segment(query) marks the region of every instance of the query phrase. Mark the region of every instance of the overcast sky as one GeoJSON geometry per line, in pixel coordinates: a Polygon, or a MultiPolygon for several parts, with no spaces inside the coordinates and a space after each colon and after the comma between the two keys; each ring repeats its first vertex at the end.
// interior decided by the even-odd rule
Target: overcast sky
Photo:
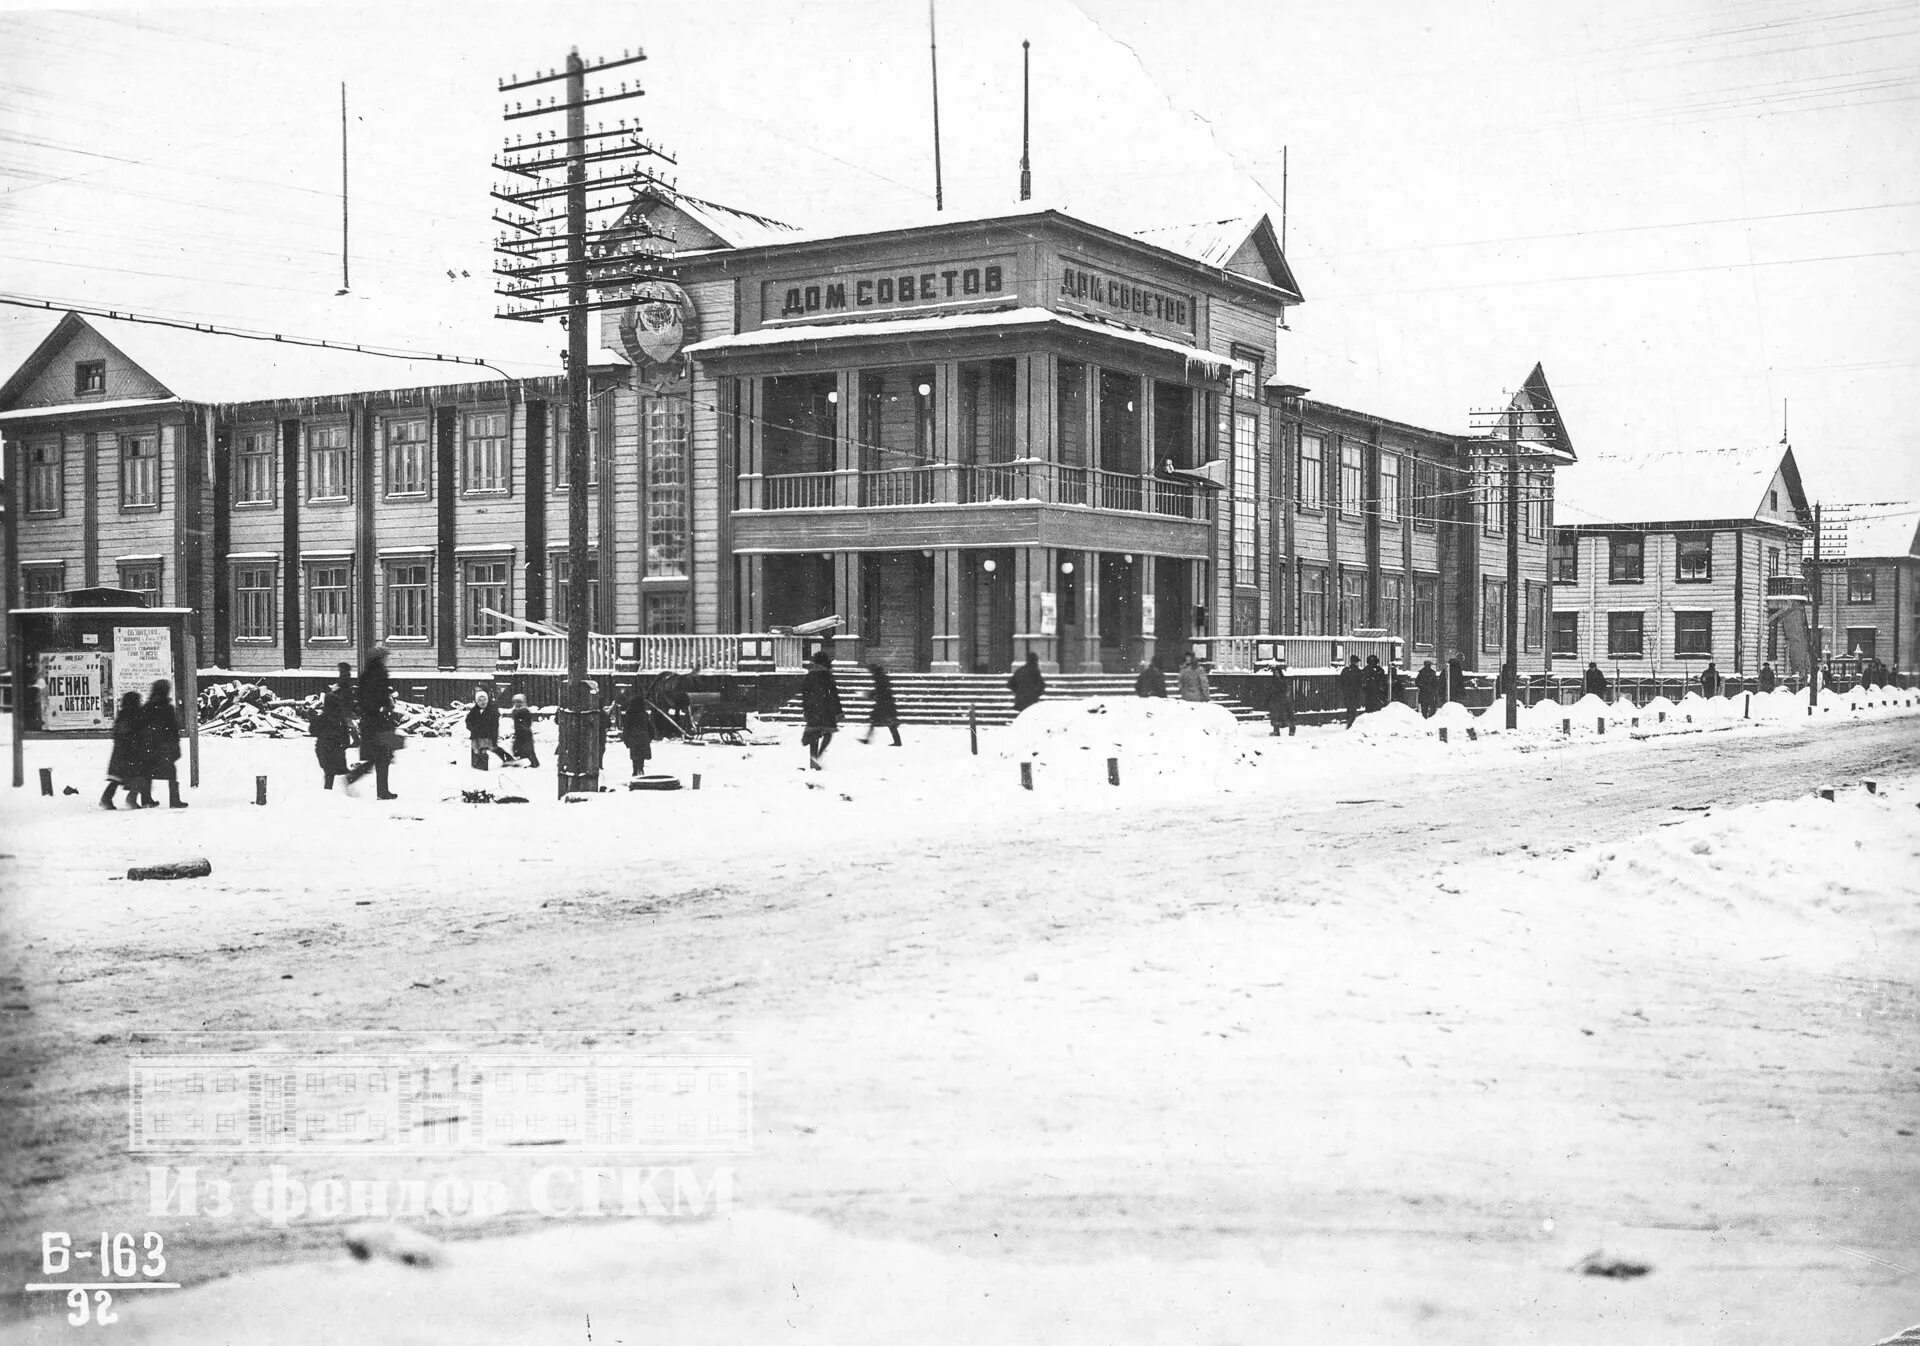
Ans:
{"type": "MultiPolygon", "coordinates": [[[[1828,500],[1920,499],[1920,135],[1920,0],[1276,4],[1247,0],[945,0],[938,20],[947,209],[977,214],[1013,202],[1018,182],[1020,40],[1032,40],[1035,196],[1121,229],[1280,210],[1282,146],[1289,147],[1287,253],[1309,302],[1291,313],[1276,368],[1329,400],[1452,431],[1543,362],[1582,455],[1777,442],[1784,400],[1808,488],[1828,500]]],[[[691,6],[439,3],[30,10],[0,3],[0,291],[314,335],[548,363],[563,334],[492,321],[488,159],[504,133],[496,81],[559,64],[573,43],[589,58],[645,47],[639,115],[686,190],[813,228],[857,229],[932,214],[927,12],[923,0],[705,3],[691,6]],[[352,197],[351,293],[339,298],[339,82],[348,83],[352,197]]],[[[9,365],[48,321],[1,308],[0,360],[9,365]]]]}

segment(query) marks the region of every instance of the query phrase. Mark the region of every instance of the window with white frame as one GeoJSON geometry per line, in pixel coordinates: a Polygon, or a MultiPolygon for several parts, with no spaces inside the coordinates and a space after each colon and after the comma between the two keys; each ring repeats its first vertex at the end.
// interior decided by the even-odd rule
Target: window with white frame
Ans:
{"type": "Polygon", "coordinates": [[[21,570],[22,595],[25,606],[31,608],[55,607],[57,598],[64,592],[64,562],[22,564],[21,570]]]}
{"type": "Polygon", "coordinates": [[[650,591],[643,594],[643,609],[644,629],[647,634],[685,634],[691,631],[689,594],[683,590],[650,591]]]}
{"type": "Polygon", "coordinates": [[[1863,604],[1876,602],[1876,571],[1870,567],[1850,567],[1847,572],[1847,601],[1851,604],[1863,604]]]}
{"type": "Polygon", "coordinates": [[[1304,564],[1299,571],[1299,586],[1298,617],[1300,633],[1304,635],[1323,635],[1327,633],[1327,577],[1325,567],[1304,564]]]}
{"type": "Polygon", "coordinates": [[[1379,579],[1379,599],[1376,625],[1383,626],[1394,636],[1404,635],[1406,619],[1403,606],[1405,593],[1405,577],[1395,572],[1382,572],[1379,579]]]}
{"type": "Polygon", "coordinates": [[[307,639],[309,643],[345,642],[351,639],[351,563],[345,559],[310,562],[306,567],[307,585],[307,639]]]}
{"type": "Polygon", "coordinates": [[[159,504],[159,437],[157,432],[146,431],[121,435],[119,441],[121,465],[121,508],[152,508],[159,504]]]}
{"type": "Polygon", "coordinates": [[[645,575],[650,578],[685,577],[689,572],[688,465],[689,412],[687,399],[679,397],[649,398],[644,405],[645,525],[645,575]]]}
{"type": "Polygon", "coordinates": [[[1321,435],[1303,432],[1299,437],[1298,470],[1296,477],[1296,501],[1301,508],[1318,509],[1324,507],[1325,440],[1321,435]]]}
{"type": "Polygon", "coordinates": [[[1504,649],[1507,590],[1505,581],[1483,577],[1481,620],[1482,651],[1487,652],[1498,652],[1504,649]]]}
{"type": "Polygon", "coordinates": [[[1578,548],[1578,534],[1558,529],[1549,542],[1549,566],[1550,578],[1553,583],[1576,583],[1579,577],[1578,548]]]}
{"type": "Polygon", "coordinates": [[[1577,658],[1579,653],[1579,623],[1580,613],[1576,611],[1554,611],[1551,618],[1551,652],[1554,657],[1577,658]]]}
{"type": "Polygon", "coordinates": [[[343,501],[349,498],[350,454],[348,428],[345,424],[330,425],[310,425],[305,428],[307,467],[307,499],[314,502],[329,501],[343,501]]]}
{"type": "Polygon", "coordinates": [[[1369,626],[1367,614],[1368,576],[1366,571],[1352,568],[1341,571],[1339,579],[1339,602],[1338,621],[1335,633],[1342,636],[1350,635],[1354,629],[1369,626]]]}
{"type": "MultiPolygon", "coordinates": [[[[568,404],[555,402],[549,406],[548,422],[552,456],[549,478],[555,490],[570,490],[570,414],[568,404]]],[[[589,434],[588,467],[588,485],[597,486],[599,481],[599,465],[598,450],[600,437],[598,424],[590,403],[587,421],[589,434]]]]}
{"type": "Polygon", "coordinates": [[[1382,453],[1379,462],[1379,515],[1383,523],[1398,524],[1402,517],[1401,488],[1401,458],[1396,454],[1382,453]]]}
{"type": "Polygon", "coordinates": [[[1674,637],[1673,652],[1676,657],[1712,657],[1713,613],[1709,611],[1684,611],[1674,613],[1674,637]]]}
{"type": "Polygon", "coordinates": [[[491,638],[509,624],[499,614],[509,613],[511,564],[510,557],[503,556],[468,558],[463,563],[463,635],[469,639],[491,638]]]}
{"type": "MultiPolygon", "coordinates": [[[[570,553],[562,550],[553,552],[550,557],[549,573],[552,578],[553,596],[550,619],[556,626],[567,627],[571,617],[572,577],[570,553]]],[[[599,610],[600,588],[598,557],[597,552],[589,552],[586,565],[587,587],[585,596],[587,621],[590,628],[599,610]]]]}
{"type": "Polygon", "coordinates": [[[236,437],[234,458],[235,468],[234,495],[235,503],[241,505],[271,505],[276,501],[277,452],[276,433],[270,428],[241,430],[236,437]]]}
{"type": "Polygon", "coordinates": [[[1677,534],[1677,581],[1685,583],[1702,583],[1711,581],[1713,574],[1713,534],[1709,532],[1691,532],[1677,534]]]}
{"type": "Polygon", "coordinates": [[[233,572],[234,598],[234,640],[246,642],[271,641],[276,637],[277,567],[269,562],[251,561],[236,564],[233,572]]]}
{"type": "Polygon", "coordinates": [[[1479,474],[1479,491],[1482,513],[1483,531],[1489,534],[1500,534],[1506,530],[1506,496],[1504,474],[1491,465],[1490,459],[1482,468],[1479,474]]]}
{"type": "Polygon", "coordinates": [[[1432,576],[1415,576],[1413,588],[1413,640],[1416,646],[1432,648],[1436,643],[1439,611],[1439,579],[1432,576]]]}
{"type": "Polygon", "coordinates": [[[1340,449],[1339,510],[1343,515],[1357,516],[1363,512],[1365,497],[1364,445],[1343,439],[1340,449]]]}
{"type": "Polygon", "coordinates": [[[1236,412],[1233,419],[1232,538],[1232,583],[1241,586],[1255,586],[1258,582],[1257,478],[1257,418],[1249,412],[1236,412]]]}
{"type": "Polygon", "coordinates": [[[1642,658],[1644,647],[1644,613],[1637,611],[1626,612],[1611,612],[1607,614],[1608,628],[1607,655],[1612,658],[1642,658]]]}
{"type": "Polygon", "coordinates": [[[390,497],[424,497],[429,493],[432,463],[432,446],[429,420],[424,416],[390,420],[385,423],[385,496],[390,497]]]}
{"type": "Polygon", "coordinates": [[[390,559],[386,564],[386,584],[385,625],[387,638],[399,640],[426,640],[432,633],[431,601],[431,563],[427,558],[390,559]]]}
{"type": "Polygon", "coordinates": [[[470,412],[465,416],[463,424],[463,490],[469,493],[504,493],[510,487],[510,462],[507,413],[503,412],[470,412]]]}
{"type": "Polygon", "coordinates": [[[29,515],[58,515],[64,511],[64,466],[61,439],[54,437],[49,439],[28,441],[25,454],[25,509],[29,515]]]}
{"type": "Polygon", "coordinates": [[[1528,541],[1539,541],[1545,539],[1550,508],[1552,476],[1544,473],[1529,473],[1523,484],[1523,499],[1522,503],[1523,535],[1528,541]]]}
{"type": "Polygon", "coordinates": [[[1609,583],[1642,583],[1644,575],[1644,534],[1614,534],[1608,536],[1609,564],[1609,583]]]}
{"type": "Polygon", "coordinates": [[[157,607],[162,603],[161,580],[161,562],[156,558],[122,561],[117,564],[119,587],[142,595],[147,607],[157,607]]]}

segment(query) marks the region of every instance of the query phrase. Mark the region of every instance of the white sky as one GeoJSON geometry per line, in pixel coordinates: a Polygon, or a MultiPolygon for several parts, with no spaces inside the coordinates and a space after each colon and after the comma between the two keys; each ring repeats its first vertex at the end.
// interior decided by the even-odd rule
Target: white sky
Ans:
{"type": "MultiPolygon", "coordinates": [[[[1282,345],[1277,369],[1327,399],[1443,429],[1459,429],[1543,361],[1582,455],[1777,441],[1784,398],[1808,489],[1826,500],[1920,499],[1920,171],[1920,0],[1642,0],[1272,5],[1254,0],[947,0],[940,13],[942,128],[948,210],[978,212],[1012,202],[1017,184],[1020,39],[1033,41],[1035,196],[1121,229],[1279,209],[1281,145],[1291,146],[1288,255],[1307,297],[1282,345]]],[[[413,4],[23,10],[0,3],[0,291],[324,336],[544,363],[563,334],[491,320],[488,157],[503,137],[497,79],[558,65],[572,43],[590,58],[644,45],[646,98],[628,106],[677,158],[685,189],[812,228],[859,228],[932,212],[926,9],[921,0],[725,0],[693,6],[413,4]],[[338,84],[349,83],[353,194],[352,295],[339,299],[338,84]]],[[[0,362],[9,366],[50,320],[0,308],[0,362]]]]}

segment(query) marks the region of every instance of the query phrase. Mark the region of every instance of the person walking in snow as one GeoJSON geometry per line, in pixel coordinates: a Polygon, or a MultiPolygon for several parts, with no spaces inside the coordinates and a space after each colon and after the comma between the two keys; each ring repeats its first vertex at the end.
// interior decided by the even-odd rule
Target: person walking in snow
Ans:
{"type": "Polygon", "coordinates": [[[1590,661],[1583,677],[1583,694],[1596,696],[1603,700],[1609,699],[1610,685],[1604,673],[1598,666],[1596,661],[1590,661]]]}
{"type": "Polygon", "coordinates": [[[1371,713],[1384,709],[1391,699],[1391,682],[1377,655],[1369,655],[1362,673],[1362,691],[1366,713],[1371,713]]]}
{"type": "Polygon", "coordinates": [[[349,787],[370,772],[375,774],[378,799],[391,800],[398,797],[390,788],[389,770],[394,756],[405,743],[398,731],[398,715],[387,665],[388,651],[383,642],[372,647],[356,687],[355,702],[359,714],[360,760],[348,773],[346,783],[349,787]]]}
{"type": "Polygon", "coordinates": [[[1430,718],[1436,713],[1441,703],[1441,677],[1431,660],[1427,660],[1415,677],[1415,684],[1420,713],[1424,718],[1430,718]]]}
{"type": "Polygon", "coordinates": [[[1714,662],[1710,661],[1699,676],[1702,696],[1710,699],[1720,695],[1723,685],[1723,679],[1714,662]]]}
{"type": "Polygon", "coordinates": [[[512,727],[512,754],[518,763],[535,768],[540,766],[534,741],[533,716],[524,694],[515,693],[510,713],[512,727]]]}
{"type": "Polygon", "coordinates": [[[505,763],[511,763],[513,757],[498,746],[500,718],[499,710],[485,687],[475,689],[474,699],[466,714],[465,723],[470,741],[470,764],[474,770],[486,770],[495,756],[505,763]]]}
{"type": "Polygon", "coordinates": [[[1279,736],[1283,726],[1290,737],[1295,733],[1295,717],[1292,685],[1285,663],[1275,662],[1271,670],[1268,712],[1272,736],[1279,736]]]}
{"type": "Polygon", "coordinates": [[[651,754],[653,712],[646,694],[645,685],[636,681],[630,688],[619,709],[619,729],[630,759],[631,777],[637,778],[645,774],[651,754]]]}
{"type": "Polygon", "coordinates": [[[809,750],[809,769],[823,770],[821,760],[838,729],[843,713],[837,682],[831,670],[831,656],[821,649],[813,655],[812,665],[803,680],[801,694],[804,728],[802,740],[809,750]]]}
{"type": "Polygon", "coordinates": [[[1013,673],[1007,684],[1013,695],[1013,702],[1016,715],[1040,700],[1044,693],[1046,684],[1040,668],[1037,652],[1028,651],[1024,664],[1013,673]]]}
{"type": "Polygon", "coordinates": [[[1137,698],[1165,698],[1167,694],[1166,680],[1156,656],[1143,662],[1138,671],[1134,685],[1134,692],[1137,698]]]}
{"type": "Polygon", "coordinates": [[[875,729],[885,727],[890,731],[893,746],[903,746],[899,731],[899,715],[890,674],[882,665],[876,663],[868,666],[872,681],[872,697],[868,720],[868,728],[861,740],[865,744],[871,741],[875,729]]]}
{"type": "Polygon", "coordinates": [[[146,807],[145,795],[151,783],[143,778],[140,752],[141,698],[137,692],[129,691],[122,695],[112,730],[112,747],[106,774],[107,784],[99,802],[102,809],[115,810],[114,797],[117,790],[125,786],[129,808],[146,807]]]}
{"type": "Polygon", "coordinates": [[[323,789],[332,790],[335,778],[350,773],[346,755],[354,740],[352,705],[352,666],[342,661],[337,667],[338,680],[323,693],[320,709],[311,725],[316,759],[323,774],[323,789]]]}
{"type": "Polygon", "coordinates": [[[1211,700],[1211,688],[1205,667],[1194,653],[1189,652],[1182,665],[1178,680],[1181,700],[1191,702],[1206,702],[1211,700]]]}
{"type": "Polygon", "coordinates": [[[1346,667],[1342,668],[1336,677],[1336,681],[1346,715],[1345,725],[1350,729],[1361,713],[1364,702],[1364,676],[1358,655],[1349,655],[1346,667]]]}
{"type": "MultiPolygon", "coordinates": [[[[180,742],[181,728],[171,695],[171,684],[167,679],[155,681],[140,713],[138,739],[142,774],[150,781],[166,780],[169,791],[168,808],[183,809],[189,806],[180,796],[176,765],[181,755],[180,742]]],[[[151,784],[145,790],[145,799],[152,801],[151,784]]]]}

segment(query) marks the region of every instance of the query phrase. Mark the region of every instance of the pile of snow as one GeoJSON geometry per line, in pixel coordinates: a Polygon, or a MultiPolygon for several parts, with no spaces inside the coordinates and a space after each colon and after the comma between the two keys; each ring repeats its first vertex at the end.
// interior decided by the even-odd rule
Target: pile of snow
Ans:
{"type": "Polygon", "coordinates": [[[1460,733],[1470,727],[1474,727],[1477,723],[1474,713],[1458,701],[1450,701],[1443,704],[1426,723],[1429,729],[1447,728],[1451,733],[1460,733]]]}
{"type": "Polygon", "coordinates": [[[1429,734],[1432,725],[1416,711],[1403,703],[1393,702],[1380,710],[1363,714],[1354,724],[1354,732],[1364,738],[1401,738],[1429,734]]]}
{"type": "Polygon", "coordinates": [[[1678,708],[1674,702],[1662,695],[1655,695],[1641,708],[1640,715],[1644,726],[1658,723],[1660,714],[1665,713],[1671,719],[1677,716],[1678,708]]]}
{"type": "Polygon", "coordinates": [[[1233,714],[1220,705],[1159,698],[1098,697],[1040,702],[1021,713],[1001,737],[1001,758],[1033,763],[1036,787],[1106,788],[1106,759],[1119,758],[1122,781],[1181,776],[1205,780],[1254,761],[1233,714]]]}

